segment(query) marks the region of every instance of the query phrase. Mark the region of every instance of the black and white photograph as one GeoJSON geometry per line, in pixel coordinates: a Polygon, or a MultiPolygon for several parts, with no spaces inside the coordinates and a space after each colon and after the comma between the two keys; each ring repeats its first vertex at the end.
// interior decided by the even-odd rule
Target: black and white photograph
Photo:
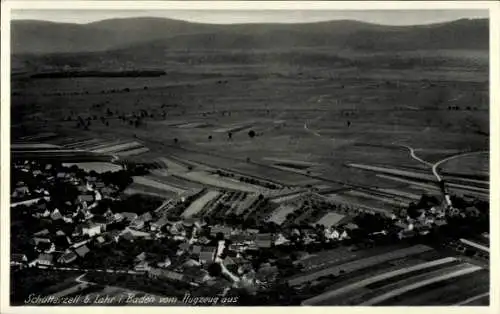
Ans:
{"type": "Polygon", "coordinates": [[[366,9],[310,9],[306,6],[275,9],[259,8],[259,2],[243,8],[169,8],[168,1],[154,9],[136,2],[133,9],[118,5],[114,8],[9,8],[9,67],[10,103],[4,103],[2,90],[2,132],[9,131],[5,149],[11,163],[1,167],[11,175],[1,178],[8,208],[2,208],[2,245],[8,253],[2,260],[8,270],[2,278],[2,287],[8,290],[10,308],[90,306],[180,306],[184,307],[253,306],[479,306],[485,308],[491,306],[490,247],[490,9],[486,6],[476,8],[366,9]]]}

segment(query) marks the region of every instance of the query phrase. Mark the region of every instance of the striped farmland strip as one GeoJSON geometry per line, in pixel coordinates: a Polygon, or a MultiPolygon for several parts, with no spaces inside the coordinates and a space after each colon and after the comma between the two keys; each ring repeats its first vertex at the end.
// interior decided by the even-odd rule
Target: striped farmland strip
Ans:
{"type": "Polygon", "coordinates": [[[449,279],[455,278],[481,270],[482,268],[478,266],[468,264],[466,268],[457,270],[451,273],[446,274],[421,281],[396,289],[388,292],[366,301],[360,305],[375,305],[382,302],[407,292],[435,283],[449,279]]]}
{"type": "Polygon", "coordinates": [[[347,165],[350,167],[371,171],[388,174],[399,176],[402,176],[412,178],[427,180],[434,180],[434,176],[425,174],[415,171],[411,171],[392,168],[390,168],[368,165],[351,163],[347,165]]]}
{"type": "Polygon", "coordinates": [[[123,141],[119,140],[114,140],[112,141],[106,141],[98,143],[95,144],[97,145],[92,145],[86,148],[86,149],[91,150],[95,150],[111,146],[112,145],[116,145],[120,143],[123,143],[123,141]]]}
{"type": "Polygon", "coordinates": [[[439,187],[436,185],[424,183],[419,182],[412,179],[405,179],[388,175],[378,174],[375,176],[382,178],[398,182],[407,183],[412,185],[413,186],[426,189],[432,190],[439,191],[439,187]]]}
{"type": "Polygon", "coordinates": [[[480,250],[484,251],[488,253],[490,252],[489,248],[483,245],[481,245],[479,244],[466,239],[460,239],[460,243],[461,242],[465,244],[473,247],[480,250]]]}
{"type": "Polygon", "coordinates": [[[409,203],[409,201],[407,201],[399,200],[395,198],[389,199],[391,198],[376,195],[360,191],[352,190],[348,192],[346,192],[346,194],[356,196],[363,197],[371,199],[376,200],[389,204],[396,206],[408,207],[409,203]]]}
{"type": "Polygon", "coordinates": [[[216,198],[220,195],[220,192],[216,191],[209,191],[200,197],[190,204],[190,206],[182,213],[182,217],[187,218],[189,218],[201,211],[210,201],[216,198]]]}
{"type": "Polygon", "coordinates": [[[411,247],[402,249],[387,253],[353,261],[346,264],[339,265],[321,270],[312,273],[289,279],[287,283],[291,286],[296,286],[304,283],[309,282],[324,276],[339,274],[341,270],[347,273],[388,261],[419,254],[432,250],[430,247],[423,245],[417,245],[411,247]]]}
{"type": "Polygon", "coordinates": [[[157,189],[169,191],[179,194],[186,192],[186,190],[163,183],[161,183],[155,180],[146,177],[134,176],[133,178],[134,182],[143,185],[152,187],[157,189]]]}
{"type": "Polygon", "coordinates": [[[387,193],[396,195],[402,197],[408,198],[410,199],[417,200],[417,201],[421,199],[421,195],[419,195],[412,193],[407,192],[394,189],[380,189],[380,191],[387,193]]]}
{"type": "Polygon", "coordinates": [[[420,264],[407,268],[400,269],[389,272],[373,277],[368,278],[364,280],[360,281],[354,283],[336,290],[330,291],[309,299],[302,302],[303,305],[316,305],[326,300],[343,294],[368,285],[383,280],[402,274],[410,273],[415,271],[424,269],[429,268],[434,266],[446,264],[458,260],[453,257],[448,257],[442,259],[436,260],[429,262],[420,264]]]}
{"type": "MultiPolygon", "coordinates": [[[[145,147],[140,147],[142,148],[138,148],[130,150],[123,151],[115,153],[117,156],[124,157],[129,156],[133,156],[145,153],[149,151],[149,148],[145,147]]],[[[158,164],[157,166],[159,166],[158,164]]]]}
{"type": "Polygon", "coordinates": [[[83,140],[75,141],[69,143],[65,145],[64,146],[68,148],[84,147],[90,145],[95,145],[96,143],[100,143],[104,141],[105,140],[99,139],[87,139],[83,140]]]}
{"type": "Polygon", "coordinates": [[[134,141],[135,142],[128,142],[102,148],[98,149],[93,149],[94,152],[103,153],[113,152],[117,152],[133,148],[138,147],[143,147],[143,145],[139,143],[134,141]]]}

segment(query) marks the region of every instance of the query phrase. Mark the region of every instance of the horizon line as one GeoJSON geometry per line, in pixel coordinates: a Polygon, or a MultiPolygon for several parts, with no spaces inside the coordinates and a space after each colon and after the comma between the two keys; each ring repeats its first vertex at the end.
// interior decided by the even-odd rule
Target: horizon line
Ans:
{"type": "Polygon", "coordinates": [[[20,21],[43,22],[57,24],[86,25],[90,25],[107,21],[126,20],[142,19],[161,20],[168,20],[195,24],[218,25],[222,26],[241,25],[297,25],[318,24],[322,23],[346,21],[362,23],[367,24],[384,26],[405,27],[419,26],[436,25],[456,22],[463,20],[473,21],[476,20],[489,20],[489,17],[467,17],[452,19],[444,21],[438,21],[426,23],[425,22],[414,24],[392,24],[378,23],[352,18],[328,19],[316,21],[302,22],[257,22],[235,23],[216,23],[193,21],[178,18],[162,17],[148,16],[125,17],[121,17],[109,18],[92,21],[77,23],[79,22],[72,22],[58,21],[43,19],[11,18],[11,21],[20,21]]]}

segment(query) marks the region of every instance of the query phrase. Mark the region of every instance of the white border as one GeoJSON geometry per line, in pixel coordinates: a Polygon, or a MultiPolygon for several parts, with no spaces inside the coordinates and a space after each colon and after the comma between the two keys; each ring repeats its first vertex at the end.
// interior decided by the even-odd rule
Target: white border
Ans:
{"type": "Polygon", "coordinates": [[[500,51],[499,41],[500,27],[500,2],[492,1],[440,1],[424,2],[396,1],[379,2],[371,1],[363,2],[287,1],[186,1],[15,1],[2,1],[1,16],[1,138],[1,157],[0,172],[2,180],[0,185],[1,225],[0,232],[1,236],[0,313],[83,313],[90,311],[97,313],[109,312],[126,313],[133,313],[146,310],[151,313],[164,313],[168,311],[172,313],[182,313],[191,311],[211,313],[231,312],[235,310],[250,313],[263,311],[296,313],[306,311],[312,313],[320,313],[334,310],[349,313],[399,313],[404,312],[409,314],[426,312],[461,313],[500,313],[500,302],[499,272],[500,252],[499,248],[500,236],[498,229],[500,220],[500,198],[498,193],[499,181],[499,168],[500,128],[496,122],[500,121],[499,93],[500,83],[499,61],[500,51]],[[491,276],[490,307],[361,307],[232,307],[218,308],[128,307],[9,307],[9,215],[9,211],[10,130],[10,9],[55,9],[144,10],[166,9],[219,10],[348,10],[388,10],[417,9],[421,10],[432,9],[490,9],[490,137],[491,219],[490,237],[491,245],[491,276]]]}

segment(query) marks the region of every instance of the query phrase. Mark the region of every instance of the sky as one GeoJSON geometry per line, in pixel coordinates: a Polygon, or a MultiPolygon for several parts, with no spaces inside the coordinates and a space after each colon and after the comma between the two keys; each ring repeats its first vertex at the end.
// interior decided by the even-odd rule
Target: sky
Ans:
{"type": "Polygon", "coordinates": [[[472,10],[468,9],[456,10],[369,10],[362,11],[344,10],[214,10],[156,10],[152,11],[140,10],[83,10],[25,9],[21,10],[17,9],[11,12],[12,19],[33,19],[59,22],[83,24],[106,19],[117,18],[142,17],[158,17],[176,19],[194,22],[216,24],[254,23],[302,23],[326,21],[330,20],[349,19],[385,25],[412,25],[444,22],[464,18],[488,18],[488,10],[472,10]]]}

